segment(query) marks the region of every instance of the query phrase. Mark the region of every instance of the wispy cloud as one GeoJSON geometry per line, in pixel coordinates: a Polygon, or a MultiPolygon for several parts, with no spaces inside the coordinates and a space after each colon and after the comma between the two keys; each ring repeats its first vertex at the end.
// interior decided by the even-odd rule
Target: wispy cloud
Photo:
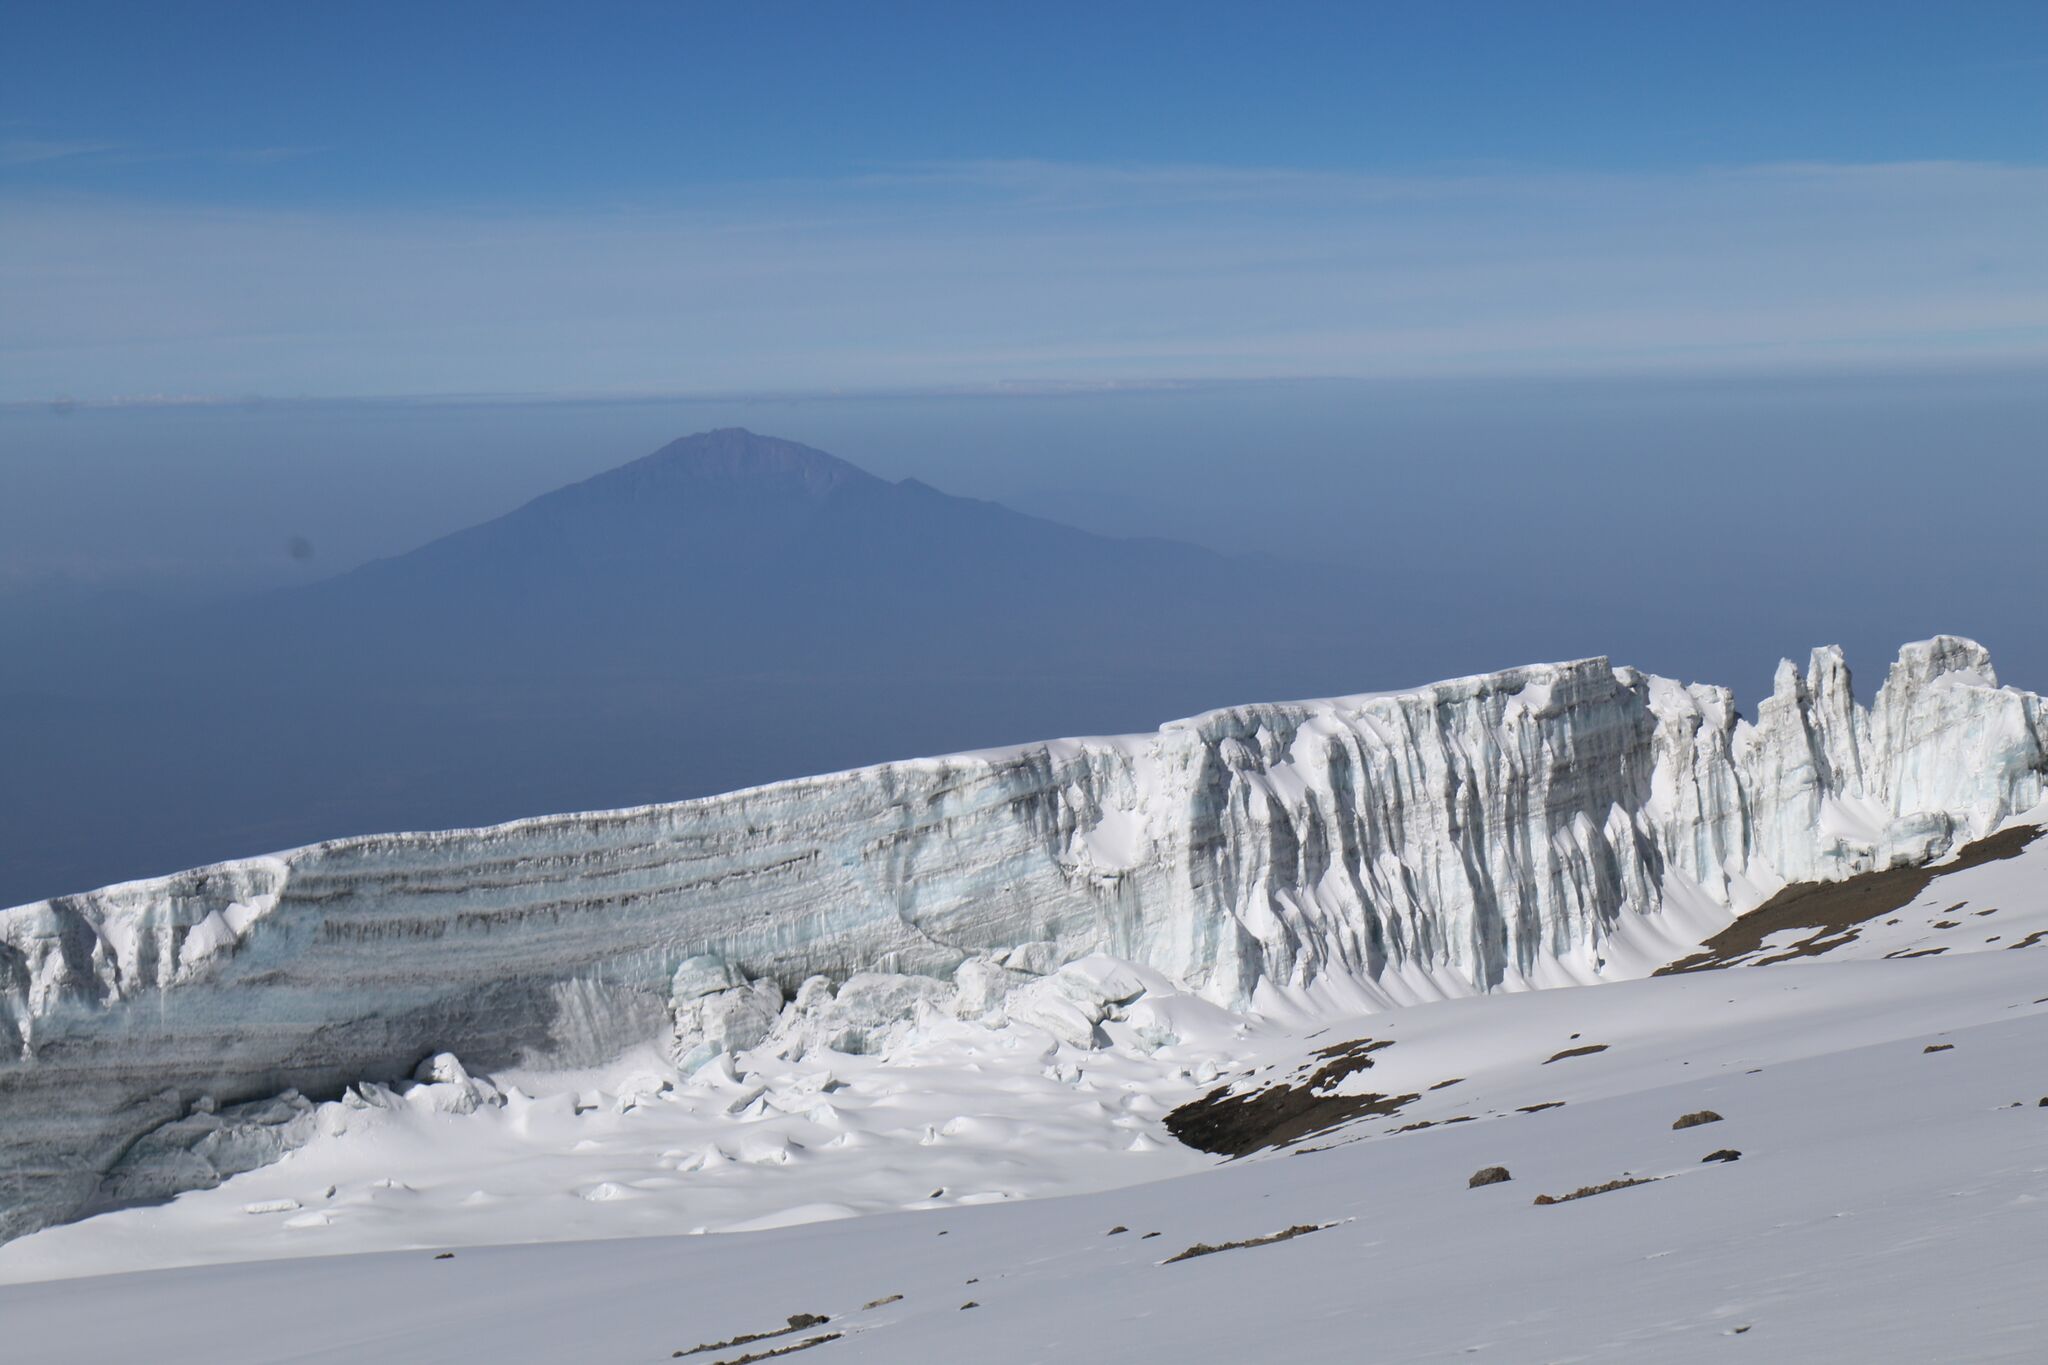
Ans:
{"type": "Polygon", "coordinates": [[[1984,164],[1781,165],[1635,175],[1496,173],[1395,177],[1252,169],[993,162],[880,168],[846,179],[720,187],[677,206],[592,213],[258,211],[16,194],[0,203],[0,399],[41,402],[59,394],[617,394],[912,390],[1270,378],[1860,366],[2048,359],[2048,169],[1984,164]]]}
{"type": "MultiPolygon", "coordinates": [[[[0,168],[26,168],[60,162],[87,161],[101,167],[185,161],[209,161],[256,166],[271,165],[312,154],[313,148],[285,146],[173,148],[77,138],[34,136],[0,137],[0,168]]],[[[19,121],[3,126],[20,128],[19,121]]]]}
{"type": "Polygon", "coordinates": [[[103,142],[16,137],[0,139],[0,166],[22,166],[98,155],[118,151],[118,144],[103,142]]]}

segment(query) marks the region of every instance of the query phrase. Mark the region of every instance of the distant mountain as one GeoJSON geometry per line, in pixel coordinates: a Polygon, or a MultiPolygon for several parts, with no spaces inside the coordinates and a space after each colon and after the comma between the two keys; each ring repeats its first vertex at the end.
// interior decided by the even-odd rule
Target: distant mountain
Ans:
{"type": "Polygon", "coordinates": [[[345,833],[485,823],[524,814],[672,799],[897,757],[1070,733],[1128,731],[1229,701],[1331,693],[1402,681],[1397,662],[1375,659],[1364,588],[1316,568],[1218,554],[1179,542],[1103,537],[910,481],[887,482],[819,450],[734,428],[685,437],[644,458],[540,497],[506,515],[326,581],[159,621],[44,637],[0,667],[0,904],[345,833]]]}
{"type": "Polygon", "coordinates": [[[337,622],[407,644],[424,658],[460,638],[465,668],[477,657],[515,656],[531,667],[538,647],[559,667],[566,646],[608,657],[675,660],[712,673],[777,669],[889,671],[906,662],[1061,673],[1120,657],[1144,666],[1212,667],[1244,647],[1236,631],[1274,647],[1290,575],[1265,562],[1234,560],[1187,544],[1102,537],[907,480],[890,484],[822,451],[736,428],[689,436],[637,461],[543,496],[504,516],[321,584],[282,595],[279,620],[332,629],[337,622]]]}

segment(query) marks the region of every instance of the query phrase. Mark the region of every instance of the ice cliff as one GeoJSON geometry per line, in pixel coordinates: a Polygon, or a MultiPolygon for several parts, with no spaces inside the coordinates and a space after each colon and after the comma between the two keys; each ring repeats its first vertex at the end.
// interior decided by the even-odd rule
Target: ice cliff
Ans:
{"type": "MultiPolygon", "coordinates": [[[[677,804],[526,820],[489,829],[352,838],[0,911],[0,1238],[65,1218],[136,1183],[134,1161],[176,1123],[243,1164],[253,1134],[298,1123],[304,1100],[355,1082],[400,1079],[443,1050],[485,1070],[519,1061],[583,1062],[658,1035],[686,1059],[770,1037],[854,1050],[878,1046],[893,1023],[926,1008],[976,1016],[1010,1007],[1080,1044],[1116,989],[1045,990],[1060,965],[1098,950],[1160,971],[1223,1006],[1366,1007],[1427,996],[1638,975],[1777,885],[1933,858],[2042,801],[2048,724],[2037,696],[1998,685],[1986,650],[1946,636],[1904,648],[1870,709],[1856,704],[1839,650],[1816,650],[1804,674],[1786,662],[1752,724],[1724,688],[1682,685],[1592,659],[1443,682],[1410,692],[1224,709],[1132,737],[1070,740],[886,765],[677,804]]],[[[211,1178],[174,1142],[178,1182],[211,1178]]]]}

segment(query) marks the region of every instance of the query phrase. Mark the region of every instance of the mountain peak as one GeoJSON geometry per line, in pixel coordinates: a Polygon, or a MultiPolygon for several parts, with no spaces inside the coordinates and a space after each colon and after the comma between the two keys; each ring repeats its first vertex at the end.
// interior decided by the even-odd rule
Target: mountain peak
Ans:
{"type": "Polygon", "coordinates": [[[737,426],[701,432],[677,439],[652,454],[614,472],[667,479],[680,477],[692,483],[736,489],[771,489],[821,497],[849,484],[880,481],[856,466],[820,450],[780,438],[761,435],[737,426]]]}

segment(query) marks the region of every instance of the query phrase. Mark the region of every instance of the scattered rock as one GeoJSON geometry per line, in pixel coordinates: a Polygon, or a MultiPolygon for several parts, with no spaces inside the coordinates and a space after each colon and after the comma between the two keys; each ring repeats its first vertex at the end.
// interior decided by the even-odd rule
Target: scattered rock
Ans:
{"type": "Polygon", "coordinates": [[[1953,1050],[1954,1044],[1932,1044],[1928,1045],[1923,1048],[1923,1054],[1935,1053],[1949,1050],[1953,1050]]]}
{"type": "Polygon", "coordinates": [[[902,1301],[903,1295],[899,1293],[888,1295],[866,1303],[863,1307],[863,1311],[868,1311],[897,1302],[902,1301]]]}
{"type": "Polygon", "coordinates": [[[1115,1225],[1104,1235],[1117,1235],[1128,1232],[1129,1229],[1124,1225],[1115,1225]]]}
{"type": "Polygon", "coordinates": [[[1507,1168],[1500,1166],[1488,1166],[1477,1171],[1468,1179],[1468,1188],[1476,1188],[1510,1181],[1512,1177],[1507,1168]]]}
{"type": "Polygon", "coordinates": [[[452,1259],[454,1258],[455,1253],[451,1252],[443,1252],[436,1255],[432,1258],[438,1261],[452,1259]]]}
{"type": "Polygon", "coordinates": [[[1441,1081],[1429,1087],[1431,1091],[1440,1090],[1461,1083],[1464,1078],[1460,1077],[1456,1078],[1452,1078],[1441,1081]]]}
{"type": "Polygon", "coordinates": [[[1673,1131],[1724,1121],[1722,1116],[1713,1110],[1703,1110],[1684,1114],[1671,1125],[1673,1131]]]}
{"type": "Polygon", "coordinates": [[[1531,1114],[1541,1112],[1546,1110],[1564,1106],[1566,1102],[1562,1101],[1550,1101],[1521,1107],[1515,1112],[1531,1114]]]}
{"type": "Polygon", "coordinates": [[[1151,1239],[1162,1235],[1158,1230],[1141,1235],[1141,1240],[1151,1239]]]}
{"type": "Polygon", "coordinates": [[[963,1303],[960,1307],[961,1311],[977,1308],[980,1306],[977,1301],[970,1300],[963,1303]]]}
{"type": "MultiPolygon", "coordinates": [[[[828,1316],[816,1314],[801,1313],[789,1316],[786,1326],[765,1332],[741,1334],[721,1341],[706,1343],[684,1350],[673,1351],[671,1358],[680,1358],[701,1353],[726,1349],[786,1335],[830,1322],[828,1316]]],[[[719,1365],[742,1365],[746,1362],[765,1359],[836,1339],[839,1334],[832,1334],[778,1350],[745,1356],[719,1365]]]]}
{"type": "Polygon", "coordinates": [[[1657,1178],[1645,1178],[1625,1177],[1598,1185],[1584,1187],[1562,1196],[1538,1195],[1532,1202],[1539,1206],[1555,1205],[1599,1194],[1656,1182],[1657,1178]]]}
{"type": "Polygon", "coordinates": [[[1715,1162],[1732,1162],[1740,1159],[1741,1151],[1734,1149],[1720,1149],[1702,1158],[1702,1163],[1715,1162]]]}
{"type": "Polygon", "coordinates": [[[1609,1045],[1601,1044],[1590,1044],[1561,1051],[1545,1060],[1546,1065],[1557,1061],[1575,1057],[1594,1054],[1608,1050],[1609,1045]]]}
{"type": "Polygon", "coordinates": [[[1218,1244],[1197,1243],[1169,1258],[1161,1264],[1171,1264],[1223,1251],[1269,1245],[1325,1229],[1331,1225],[1304,1225],[1295,1225],[1276,1233],[1254,1238],[1218,1244]]]}
{"type": "Polygon", "coordinates": [[[757,1362],[788,1355],[840,1339],[842,1333],[828,1333],[790,1345],[745,1355],[714,1363],[714,1365],[752,1365],[757,1362]]]}

